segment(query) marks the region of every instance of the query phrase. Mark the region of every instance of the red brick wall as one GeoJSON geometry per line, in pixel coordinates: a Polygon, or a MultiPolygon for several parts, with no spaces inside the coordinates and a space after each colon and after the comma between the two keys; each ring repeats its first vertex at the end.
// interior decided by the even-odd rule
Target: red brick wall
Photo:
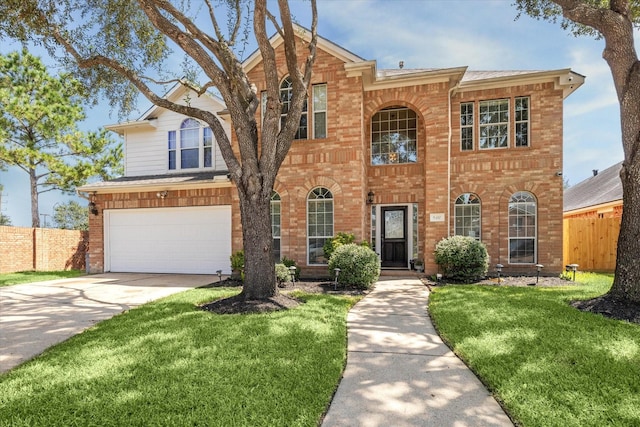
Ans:
{"type": "MultiPolygon", "coordinates": [[[[334,232],[352,232],[360,240],[371,240],[371,206],[366,204],[367,192],[375,192],[375,205],[418,205],[418,254],[425,259],[426,272],[433,275],[437,270],[433,257],[434,246],[441,239],[453,233],[453,206],[460,193],[471,192],[478,194],[482,202],[482,240],[488,246],[492,268],[499,262],[505,265],[504,274],[534,273],[534,266],[508,265],[508,228],[507,221],[509,196],[518,191],[530,191],[537,199],[538,262],[545,265],[544,273],[553,274],[562,271],[562,178],[556,174],[562,167],[562,91],[555,89],[553,83],[520,85],[496,89],[470,91],[454,94],[450,102],[448,82],[365,91],[360,77],[347,77],[343,62],[319,49],[311,84],[327,83],[328,114],[328,138],[294,141],[279,173],[275,187],[281,197],[282,221],[281,254],[296,260],[305,275],[326,274],[326,267],[307,266],[307,196],[317,186],[327,187],[334,195],[334,232]],[[513,100],[510,109],[510,149],[477,150],[477,130],[474,151],[460,152],[460,102],[530,96],[530,147],[514,148],[513,100]],[[372,166],[370,161],[371,119],[376,112],[390,106],[404,106],[416,111],[418,118],[418,160],[415,164],[372,166]],[[444,222],[430,222],[430,214],[445,214],[444,222]],[[451,148],[451,165],[447,162],[451,148]]],[[[154,192],[104,195],[97,196],[99,210],[161,206],[194,206],[231,203],[233,215],[233,251],[241,249],[242,241],[236,189],[170,191],[166,199],[158,200],[154,192]]],[[[99,271],[103,264],[102,214],[91,218],[92,242],[90,250],[92,271],[99,271]]],[[[260,93],[265,88],[263,69],[260,63],[248,75],[260,93]]],[[[282,78],[287,74],[281,45],[277,50],[278,69],[282,78]]],[[[305,46],[299,45],[299,58],[306,58],[305,46]]]]}
{"type": "Polygon", "coordinates": [[[8,273],[20,271],[51,271],[75,269],[85,270],[85,259],[86,245],[89,233],[75,230],[67,230],[0,226],[0,245],[2,252],[0,259],[0,273],[8,273]]]}

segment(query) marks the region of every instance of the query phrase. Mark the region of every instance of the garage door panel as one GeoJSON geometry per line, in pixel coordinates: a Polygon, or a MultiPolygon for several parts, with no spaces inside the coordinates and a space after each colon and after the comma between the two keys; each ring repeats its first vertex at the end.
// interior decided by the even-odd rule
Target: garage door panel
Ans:
{"type": "Polygon", "coordinates": [[[210,207],[136,209],[114,210],[105,211],[105,256],[106,266],[110,271],[133,272],[183,273],[214,274],[219,269],[226,273],[230,273],[231,235],[231,206],[210,207]]]}

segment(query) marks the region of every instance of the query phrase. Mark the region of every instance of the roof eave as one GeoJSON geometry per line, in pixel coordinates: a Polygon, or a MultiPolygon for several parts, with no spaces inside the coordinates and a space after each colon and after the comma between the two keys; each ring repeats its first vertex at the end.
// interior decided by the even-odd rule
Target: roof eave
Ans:
{"type": "Polygon", "coordinates": [[[468,81],[462,81],[458,91],[462,92],[474,90],[482,90],[499,88],[508,85],[532,84],[553,81],[555,88],[563,91],[563,100],[585,83],[584,82],[586,77],[569,69],[558,69],[560,70],[539,71],[523,74],[496,77],[485,79],[480,79],[468,81]]]}
{"type": "Polygon", "coordinates": [[[213,179],[194,182],[182,183],[123,183],[115,185],[111,185],[107,186],[98,184],[87,184],[77,188],[77,193],[100,194],[114,194],[119,193],[142,192],[165,191],[213,188],[220,188],[233,187],[233,184],[227,176],[221,175],[217,175],[213,179]]]}
{"type": "Polygon", "coordinates": [[[446,82],[454,86],[461,80],[468,67],[459,67],[443,69],[421,71],[412,73],[389,75],[379,75],[377,72],[377,65],[376,61],[365,61],[355,64],[345,64],[345,70],[348,77],[361,77],[363,82],[364,91],[369,91],[410,86],[414,85],[439,83],[446,82]]]}

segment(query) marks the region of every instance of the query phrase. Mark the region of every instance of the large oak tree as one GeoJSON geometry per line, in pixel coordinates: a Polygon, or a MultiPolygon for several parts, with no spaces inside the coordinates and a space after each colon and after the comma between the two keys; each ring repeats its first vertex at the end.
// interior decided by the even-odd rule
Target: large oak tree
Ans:
{"type": "Polygon", "coordinates": [[[312,13],[308,51],[305,58],[298,58],[296,30],[287,0],[269,2],[278,7],[274,12],[267,9],[267,0],[207,0],[195,2],[160,0],[105,0],[99,1],[51,0],[4,0],[0,5],[0,35],[43,44],[54,54],[64,53],[62,60],[78,74],[93,91],[104,90],[115,104],[127,111],[135,97],[135,89],[156,105],[203,121],[212,129],[239,195],[245,257],[245,284],[242,294],[245,299],[266,299],[277,293],[273,260],[269,203],[277,173],[290,147],[299,123],[315,58],[317,13],[315,0],[309,2],[312,13]],[[201,94],[214,87],[225,101],[238,143],[238,153],[234,152],[230,141],[214,112],[171,102],[161,96],[165,91],[159,83],[160,75],[168,83],[178,82],[201,94]],[[267,95],[266,112],[259,135],[255,113],[260,105],[259,96],[244,70],[238,52],[242,51],[250,33],[254,34],[263,62],[267,95]],[[283,38],[287,72],[292,82],[293,92],[286,119],[281,127],[279,85],[280,77],[276,68],[276,53],[269,41],[269,32],[276,30],[283,38]],[[173,49],[182,52],[191,64],[189,76],[198,75],[200,82],[193,79],[170,80],[162,75],[173,49]]]}
{"type": "Polygon", "coordinates": [[[561,23],[564,28],[571,28],[576,35],[585,34],[600,37],[605,41],[603,57],[610,67],[620,106],[620,117],[624,158],[620,175],[623,191],[623,214],[618,242],[616,271],[613,286],[604,300],[609,299],[640,304],[640,107],[640,64],[634,43],[634,29],[640,25],[640,3],[635,0],[515,0],[519,10],[533,17],[555,21],[561,17],[561,23]]]}

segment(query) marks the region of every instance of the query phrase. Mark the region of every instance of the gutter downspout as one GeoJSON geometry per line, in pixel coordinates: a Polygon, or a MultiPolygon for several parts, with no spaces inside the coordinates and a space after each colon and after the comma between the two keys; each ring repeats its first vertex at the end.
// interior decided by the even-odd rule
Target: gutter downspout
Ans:
{"type": "Polygon", "coordinates": [[[452,97],[455,91],[459,89],[460,81],[459,79],[454,86],[449,89],[448,104],[448,145],[447,168],[448,166],[447,175],[447,237],[451,237],[451,161],[452,139],[452,122],[451,124],[452,116],[452,97]]]}

